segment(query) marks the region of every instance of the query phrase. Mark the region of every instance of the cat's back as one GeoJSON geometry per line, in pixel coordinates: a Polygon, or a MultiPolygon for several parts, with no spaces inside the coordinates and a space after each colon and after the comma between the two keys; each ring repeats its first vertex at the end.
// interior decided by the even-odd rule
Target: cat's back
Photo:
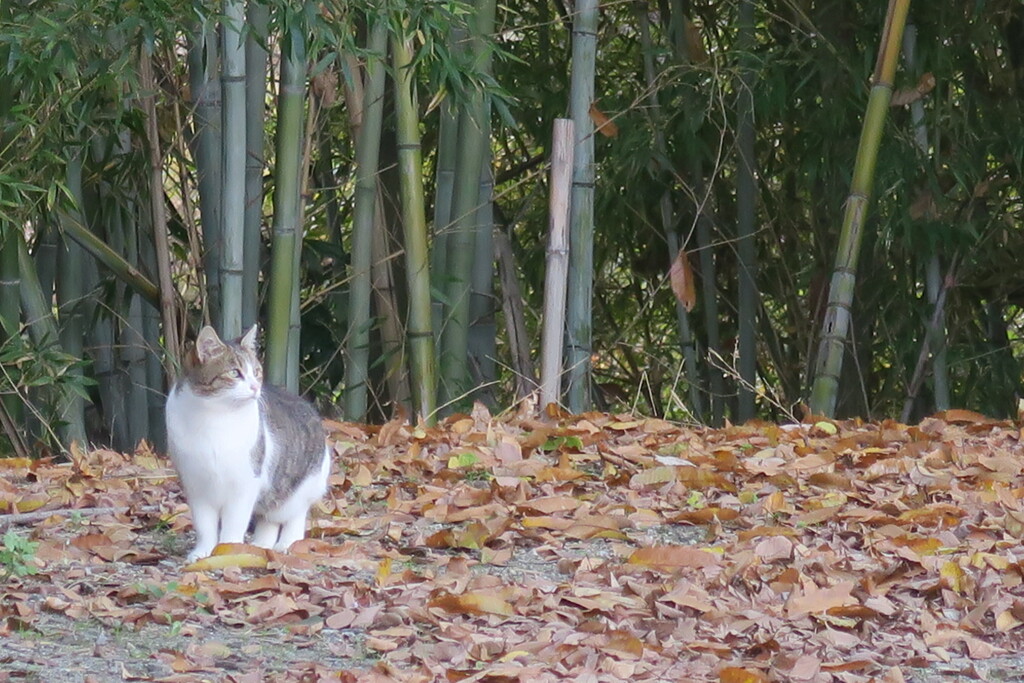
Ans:
{"type": "Polygon", "coordinates": [[[282,444],[289,450],[309,451],[313,455],[322,454],[325,443],[325,433],[319,413],[310,402],[282,388],[269,384],[264,386],[260,400],[262,416],[275,441],[282,444]]]}

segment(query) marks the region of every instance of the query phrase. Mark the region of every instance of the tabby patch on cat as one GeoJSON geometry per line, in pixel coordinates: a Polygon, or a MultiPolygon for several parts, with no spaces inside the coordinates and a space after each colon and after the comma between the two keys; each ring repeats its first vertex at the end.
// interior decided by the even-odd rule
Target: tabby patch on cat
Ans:
{"type": "Polygon", "coordinates": [[[170,455],[188,500],[197,542],[188,556],[189,561],[208,556],[218,543],[242,542],[251,521],[254,525],[252,544],[282,551],[304,537],[308,510],[326,492],[330,461],[321,420],[313,406],[296,395],[263,382],[262,368],[257,357],[255,325],[237,341],[223,342],[212,327],[205,326],[186,355],[183,374],[170,391],[166,404],[166,422],[170,455]]]}

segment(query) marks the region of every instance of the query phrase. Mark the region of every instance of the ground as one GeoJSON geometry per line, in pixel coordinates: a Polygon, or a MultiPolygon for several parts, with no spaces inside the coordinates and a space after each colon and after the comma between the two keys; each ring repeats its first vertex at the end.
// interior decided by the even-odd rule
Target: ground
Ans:
{"type": "Polygon", "coordinates": [[[1024,680],[1019,652],[1024,621],[1024,465],[1019,428],[965,411],[950,411],[913,426],[812,420],[798,425],[751,424],[712,430],[623,415],[492,416],[481,409],[424,430],[396,421],[377,428],[328,422],[336,455],[330,493],[312,514],[309,537],[284,554],[244,545],[219,547],[212,558],[185,563],[192,536],[187,511],[170,464],[144,446],[129,456],[105,450],[75,451],[69,461],[0,459],[0,680],[77,681],[325,680],[472,681],[831,681],[1024,680]]]}

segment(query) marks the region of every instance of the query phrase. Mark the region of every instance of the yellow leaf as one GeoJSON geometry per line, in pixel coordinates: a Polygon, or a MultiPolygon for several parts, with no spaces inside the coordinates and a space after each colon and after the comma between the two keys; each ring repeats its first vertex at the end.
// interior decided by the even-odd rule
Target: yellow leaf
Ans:
{"type": "Polygon", "coordinates": [[[637,488],[662,484],[677,480],[677,475],[676,468],[671,466],[659,466],[642,471],[633,476],[630,480],[630,487],[637,488]]]}
{"type": "Polygon", "coordinates": [[[207,571],[223,569],[230,567],[249,568],[267,568],[268,557],[250,553],[240,553],[238,554],[231,554],[215,555],[195,561],[183,567],[183,571],[191,572],[196,571],[207,571]]]}
{"type": "Polygon", "coordinates": [[[13,503],[14,511],[21,513],[30,512],[38,509],[48,502],[46,499],[37,498],[37,499],[20,500],[13,503]]]}
{"type": "Polygon", "coordinates": [[[1005,610],[997,615],[995,621],[997,629],[1003,632],[1007,632],[1017,628],[1022,625],[1023,622],[1018,619],[1013,615],[1011,610],[1005,610]]]}
{"type": "Polygon", "coordinates": [[[958,593],[963,593],[964,585],[964,574],[963,570],[956,562],[948,561],[941,566],[940,571],[940,575],[944,581],[942,582],[951,590],[958,593]]]}
{"type": "Polygon", "coordinates": [[[823,420],[815,423],[814,426],[816,428],[828,435],[834,435],[838,433],[838,429],[833,423],[828,421],[823,420]]]}
{"type": "Polygon", "coordinates": [[[14,457],[10,458],[0,458],[0,469],[26,469],[30,467],[32,463],[31,458],[23,458],[14,457]]]}
{"type": "Polygon", "coordinates": [[[970,561],[972,566],[980,569],[987,566],[1000,571],[1007,569],[1010,565],[1010,561],[1005,557],[991,553],[983,552],[977,552],[971,556],[970,561]]]}
{"type": "Polygon", "coordinates": [[[532,657],[532,653],[524,650],[515,650],[507,653],[501,657],[497,660],[501,662],[506,662],[511,661],[520,657],[532,657]]]}
{"type": "Polygon", "coordinates": [[[390,557],[385,557],[379,564],[376,575],[376,580],[378,585],[384,585],[391,574],[392,560],[390,557]]]}
{"type": "Polygon", "coordinates": [[[719,679],[721,683],[765,683],[768,679],[762,672],[738,667],[726,667],[719,671],[719,679]]]}

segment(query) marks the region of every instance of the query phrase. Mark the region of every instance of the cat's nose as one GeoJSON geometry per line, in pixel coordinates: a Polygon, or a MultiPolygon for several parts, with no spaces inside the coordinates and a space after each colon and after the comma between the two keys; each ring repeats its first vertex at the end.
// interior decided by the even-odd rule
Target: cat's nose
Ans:
{"type": "Polygon", "coordinates": [[[259,382],[255,381],[250,381],[249,387],[252,392],[254,396],[258,396],[261,388],[259,382]]]}

